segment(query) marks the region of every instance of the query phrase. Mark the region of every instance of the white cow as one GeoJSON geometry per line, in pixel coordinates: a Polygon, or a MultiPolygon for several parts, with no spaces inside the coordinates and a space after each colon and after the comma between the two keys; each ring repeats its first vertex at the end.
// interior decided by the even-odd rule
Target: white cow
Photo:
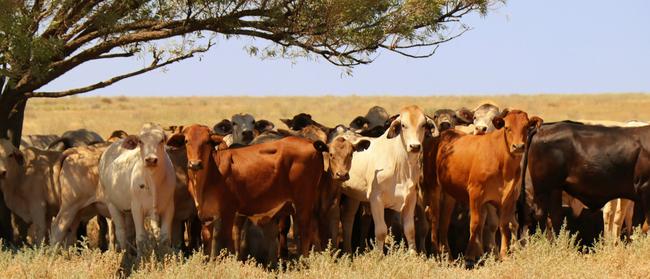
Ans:
{"type": "Polygon", "coordinates": [[[369,202],[375,226],[376,248],[382,249],[387,235],[387,228],[384,218],[384,209],[389,208],[401,213],[403,222],[404,231],[409,249],[415,250],[415,237],[414,214],[417,198],[417,186],[421,173],[420,155],[426,130],[434,126],[432,119],[428,118],[418,106],[409,106],[402,109],[399,115],[391,124],[388,130],[380,138],[371,138],[370,147],[364,152],[357,153],[352,159],[352,165],[349,173],[350,179],[342,183],[342,193],[349,197],[344,209],[343,223],[344,237],[344,248],[346,252],[351,252],[351,241],[354,216],[361,201],[369,202]]]}
{"type": "Polygon", "coordinates": [[[160,233],[159,242],[169,245],[174,214],[174,192],[176,185],[176,178],[174,168],[168,155],[165,151],[166,136],[162,128],[156,124],[146,123],[142,128],[138,136],[131,135],[110,145],[102,155],[99,164],[100,183],[104,192],[104,198],[115,227],[118,243],[121,249],[128,249],[128,243],[126,231],[127,214],[131,211],[136,231],[136,245],[138,253],[142,252],[141,246],[146,239],[146,233],[144,225],[145,217],[149,217],[153,223],[152,227],[154,235],[160,233]]]}

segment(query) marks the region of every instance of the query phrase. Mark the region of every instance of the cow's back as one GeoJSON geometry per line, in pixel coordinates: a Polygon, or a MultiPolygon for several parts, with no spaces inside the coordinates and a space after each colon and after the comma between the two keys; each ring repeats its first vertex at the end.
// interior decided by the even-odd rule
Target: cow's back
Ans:
{"type": "MultiPolygon", "coordinates": [[[[647,154],[649,149],[645,146],[650,138],[650,127],[630,128],[595,126],[560,122],[542,126],[531,141],[528,164],[533,181],[556,181],[565,186],[565,190],[574,197],[578,198],[591,208],[599,208],[610,199],[617,197],[634,198],[633,180],[640,154],[647,154]]],[[[647,172],[648,165],[643,170],[647,172]]]]}
{"type": "Polygon", "coordinates": [[[66,200],[70,201],[83,199],[85,200],[84,207],[89,205],[101,198],[103,192],[99,186],[99,162],[102,154],[109,145],[104,143],[103,144],[75,147],[64,151],[60,164],[60,172],[54,179],[59,181],[62,202],[66,200]]]}
{"type": "Polygon", "coordinates": [[[258,212],[271,210],[277,203],[287,201],[287,197],[298,197],[304,194],[309,195],[308,191],[315,190],[323,170],[323,161],[322,156],[314,147],[312,142],[305,139],[294,137],[288,137],[280,140],[246,147],[217,151],[217,164],[220,174],[229,188],[229,192],[235,195],[243,214],[247,215],[258,212]]]}

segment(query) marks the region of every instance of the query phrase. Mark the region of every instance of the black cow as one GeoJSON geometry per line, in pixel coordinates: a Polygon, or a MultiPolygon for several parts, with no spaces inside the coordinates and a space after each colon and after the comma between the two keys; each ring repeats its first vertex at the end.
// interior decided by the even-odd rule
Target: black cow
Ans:
{"type": "MultiPolygon", "coordinates": [[[[563,190],[578,199],[591,209],[600,209],[610,200],[617,198],[627,198],[641,203],[647,218],[650,207],[650,194],[648,180],[650,176],[650,127],[610,127],[586,125],[575,122],[566,121],[546,124],[536,130],[531,131],[523,164],[522,172],[529,168],[533,188],[532,213],[539,222],[550,216],[553,228],[557,233],[562,223],[562,207],[561,199],[563,190]]],[[[528,214],[520,214],[520,222],[524,223],[523,217],[528,214]]],[[[525,181],[522,181],[522,188],[526,189],[525,181]]],[[[524,204],[522,195],[520,205],[524,204]]],[[[540,222],[543,228],[546,222],[540,222]]]]}

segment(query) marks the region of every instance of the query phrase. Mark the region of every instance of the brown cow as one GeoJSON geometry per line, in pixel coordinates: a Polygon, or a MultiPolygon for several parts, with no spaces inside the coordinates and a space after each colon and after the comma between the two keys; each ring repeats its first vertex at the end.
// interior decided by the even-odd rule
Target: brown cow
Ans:
{"type": "MultiPolygon", "coordinates": [[[[500,130],[481,136],[469,135],[453,130],[446,131],[440,135],[436,157],[436,174],[439,187],[459,201],[469,204],[470,212],[470,235],[469,242],[465,255],[468,265],[472,266],[475,260],[483,254],[483,249],[481,239],[482,226],[484,217],[481,211],[488,203],[497,207],[499,214],[499,226],[502,237],[501,246],[501,257],[505,256],[511,240],[511,222],[514,218],[516,201],[519,195],[519,184],[521,173],[520,165],[529,128],[541,125],[543,119],[536,117],[529,118],[525,112],[517,110],[509,111],[505,110],[501,115],[493,119],[494,126],[500,130]]],[[[435,200],[433,206],[435,217],[437,213],[435,200]]]]}
{"type": "Polygon", "coordinates": [[[283,207],[286,202],[292,202],[296,210],[295,218],[299,229],[301,254],[306,255],[310,248],[312,236],[309,235],[318,199],[319,191],[318,187],[323,168],[323,158],[321,152],[327,151],[327,145],[320,141],[313,143],[305,139],[294,137],[289,137],[273,142],[250,146],[216,151],[214,147],[222,141],[223,137],[211,134],[208,127],[200,125],[193,125],[183,129],[183,133],[175,134],[169,139],[168,144],[177,147],[185,145],[188,154],[189,180],[188,186],[197,206],[199,218],[204,221],[215,220],[215,232],[212,237],[218,248],[234,249],[232,234],[233,221],[236,213],[248,216],[258,216],[267,214],[283,207]]]}

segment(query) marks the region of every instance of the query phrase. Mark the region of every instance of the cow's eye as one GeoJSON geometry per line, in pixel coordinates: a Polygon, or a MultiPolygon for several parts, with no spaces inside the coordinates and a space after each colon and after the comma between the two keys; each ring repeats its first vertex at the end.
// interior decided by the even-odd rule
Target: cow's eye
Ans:
{"type": "Polygon", "coordinates": [[[401,127],[405,129],[407,127],[403,124],[401,124],[401,127]]]}

